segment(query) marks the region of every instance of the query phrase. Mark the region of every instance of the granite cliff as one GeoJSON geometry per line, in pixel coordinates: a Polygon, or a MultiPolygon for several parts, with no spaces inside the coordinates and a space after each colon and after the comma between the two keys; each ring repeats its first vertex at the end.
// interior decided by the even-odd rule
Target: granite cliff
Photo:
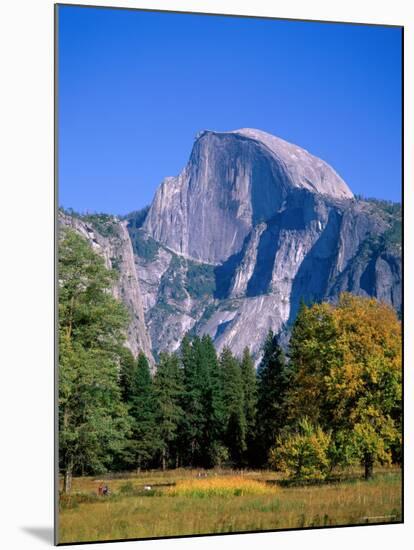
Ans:
{"type": "MultiPolygon", "coordinates": [[[[141,347],[146,353],[177,349],[184,334],[189,331],[210,334],[219,350],[228,345],[238,355],[247,345],[258,358],[263,340],[270,327],[286,341],[301,301],[336,300],[340,292],[347,291],[384,300],[399,312],[401,308],[401,211],[398,205],[379,201],[356,198],[346,184],[330,166],[301,148],[259,130],[242,129],[229,132],[203,131],[197,136],[187,165],[177,177],[166,178],[159,187],[150,207],[115,221],[119,243],[101,241],[102,236],[94,235],[104,254],[128,259],[119,263],[120,281],[117,295],[128,304],[136,319],[129,329],[130,346],[141,347]]],[[[89,233],[89,229],[79,226],[78,230],[89,233]]]]}
{"type": "Polygon", "coordinates": [[[144,310],[131,242],[126,226],[126,222],[111,216],[90,216],[86,218],[68,214],[60,211],[58,221],[61,226],[73,229],[86,239],[97,253],[103,257],[107,268],[117,270],[118,278],[112,289],[113,296],[124,303],[128,311],[130,319],[127,331],[127,345],[136,357],[141,349],[147,355],[152,365],[154,361],[151,348],[151,342],[145,325],[144,310]]]}

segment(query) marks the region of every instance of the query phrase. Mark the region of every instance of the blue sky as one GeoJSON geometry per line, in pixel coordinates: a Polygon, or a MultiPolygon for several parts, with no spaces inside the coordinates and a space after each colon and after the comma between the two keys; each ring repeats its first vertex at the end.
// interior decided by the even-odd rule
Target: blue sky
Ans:
{"type": "Polygon", "coordinates": [[[246,127],[260,128],[303,147],[333,166],[355,193],[393,200],[401,200],[401,32],[398,28],[181,14],[151,13],[138,11],[60,6],[59,11],[59,204],[79,210],[123,214],[149,204],[163,177],[177,175],[187,162],[196,133],[204,129],[223,131],[246,127]]]}

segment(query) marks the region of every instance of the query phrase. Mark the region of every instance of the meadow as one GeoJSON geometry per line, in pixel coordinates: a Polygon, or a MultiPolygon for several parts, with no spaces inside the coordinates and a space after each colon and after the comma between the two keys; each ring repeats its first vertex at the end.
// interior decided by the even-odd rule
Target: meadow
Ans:
{"type": "Polygon", "coordinates": [[[397,467],[378,469],[374,477],[367,481],[363,479],[362,471],[352,470],[328,483],[300,485],[291,485],[285,482],[278,473],[271,471],[198,470],[184,469],[145,472],[138,474],[73,478],[72,495],[60,495],[59,526],[59,543],[89,541],[221,533],[391,522],[401,522],[401,472],[397,467]],[[98,496],[98,486],[105,482],[110,488],[110,496],[98,496]]]}

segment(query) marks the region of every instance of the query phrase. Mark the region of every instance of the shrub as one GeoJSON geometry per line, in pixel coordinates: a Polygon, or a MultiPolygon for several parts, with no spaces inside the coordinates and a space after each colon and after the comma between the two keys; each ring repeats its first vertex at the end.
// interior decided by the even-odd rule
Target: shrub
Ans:
{"type": "Polygon", "coordinates": [[[158,243],[148,235],[146,235],[141,229],[136,231],[130,232],[131,241],[133,246],[134,253],[147,262],[151,262],[156,258],[158,253],[159,247],[158,243]]]}
{"type": "Polygon", "coordinates": [[[216,289],[215,285],[214,266],[203,264],[198,264],[194,262],[188,261],[186,288],[190,295],[194,298],[201,298],[206,295],[213,295],[216,289]]]}
{"type": "Polygon", "coordinates": [[[276,469],[288,474],[289,478],[295,480],[325,479],[329,469],[328,451],[330,443],[330,435],[323,432],[319,426],[314,426],[305,418],[298,423],[297,431],[277,438],[275,447],[270,451],[270,464],[276,469]]]}

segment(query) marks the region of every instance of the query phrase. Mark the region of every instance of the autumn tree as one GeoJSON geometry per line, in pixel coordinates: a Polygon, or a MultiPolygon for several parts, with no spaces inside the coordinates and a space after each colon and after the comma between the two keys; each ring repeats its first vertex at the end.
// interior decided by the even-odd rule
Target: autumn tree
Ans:
{"type": "Polygon", "coordinates": [[[395,312],[391,307],[372,298],[362,298],[344,293],[340,298],[338,306],[332,311],[339,335],[338,344],[341,351],[342,365],[334,365],[327,381],[328,397],[335,404],[334,421],[343,430],[349,432],[351,444],[357,457],[364,463],[366,479],[372,476],[374,463],[378,461],[382,463],[391,461],[391,448],[401,442],[402,388],[402,370],[401,357],[402,351],[401,326],[395,312]]]}
{"type": "Polygon", "coordinates": [[[324,431],[331,431],[330,459],[333,466],[348,464],[360,459],[364,466],[366,479],[372,476],[374,463],[378,461],[382,463],[391,461],[391,449],[399,444],[401,437],[401,327],[394,310],[389,306],[370,298],[362,298],[345,293],[341,295],[337,306],[326,304],[317,304],[310,307],[302,307],[293,330],[290,346],[291,365],[294,374],[289,395],[290,422],[305,415],[315,424],[319,424],[324,431]]]}

